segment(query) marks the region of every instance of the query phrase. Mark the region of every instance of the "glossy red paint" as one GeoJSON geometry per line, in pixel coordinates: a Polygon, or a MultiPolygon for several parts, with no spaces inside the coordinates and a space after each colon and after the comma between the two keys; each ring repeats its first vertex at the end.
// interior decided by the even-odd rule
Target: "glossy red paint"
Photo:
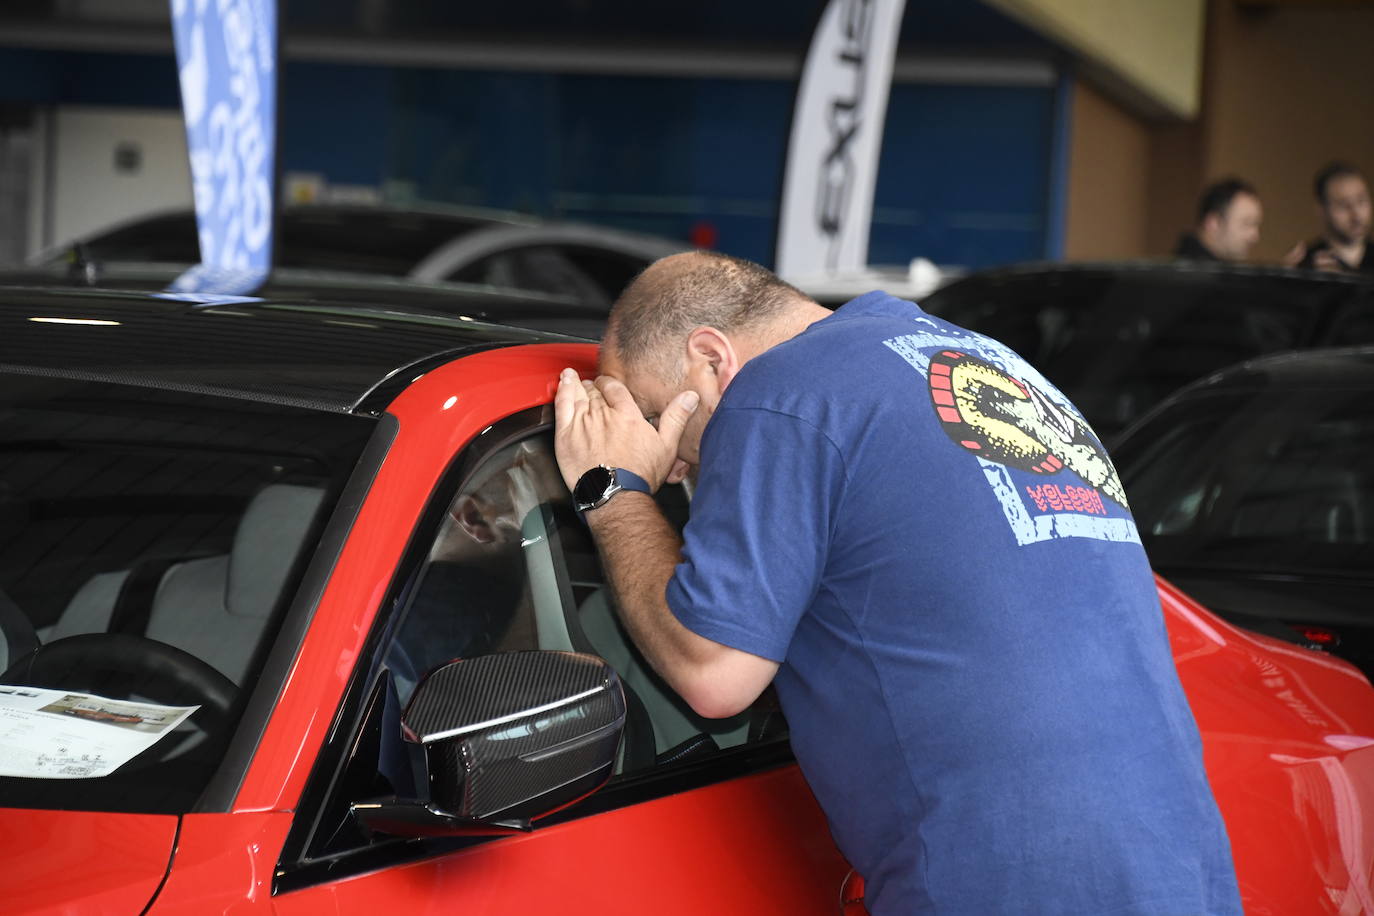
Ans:
{"type": "Polygon", "coordinates": [[[309,916],[323,912],[349,916],[391,911],[413,915],[463,913],[502,916],[554,913],[570,916],[696,916],[706,913],[836,916],[841,883],[849,868],[831,843],[826,823],[794,765],[488,843],[455,854],[283,895],[275,900],[276,912],[288,916],[309,916]]]}
{"type": "MultiPolygon", "coordinates": [[[[1181,677],[1202,731],[1209,774],[1229,830],[1247,906],[1252,913],[1313,911],[1314,901],[1366,901],[1374,875],[1374,838],[1367,823],[1374,804],[1374,740],[1374,693],[1356,670],[1340,661],[1232,628],[1162,581],[1161,598],[1181,677]],[[1312,816],[1319,809],[1335,816],[1312,816]]],[[[409,388],[390,408],[401,424],[395,444],[366,501],[296,665],[289,689],[239,796],[237,810],[287,810],[295,803],[329,722],[319,711],[335,708],[378,604],[429,493],[459,449],[482,429],[501,417],[550,401],[559,368],[570,364],[589,377],[594,372],[595,348],[546,344],[481,354],[431,372],[409,388]]],[[[525,838],[490,843],[461,854],[461,873],[490,871],[520,885],[522,895],[547,882],[516,879],[505,857],[516,857],[536,874],[557,867],[562,878],[545,889],[563,901],[587,899],[606,913],[599,854],[586,841],[592,833],[631,860],[668,836],[688,836],[687,847],[672,854],[686,871],[730,869],[680,825],[661,818],[681,813],[661,800],[567,824],[525,838]]],[[[681,801],[711,822],[710,837],[732,813],[718,801],[751,780],[685,793],[681,801]]],[[[403,879],[433,890],[436,883],[450,890],[449,858],[398,870],[403,879]]],[[[383,898],[399,892],[385,873],[322,887],[340,908],[345,897],[384,884],[383,898]]],[[[475,902],[513,913],[529,900],[505,903],[510,884],[480,880],[475,902]]],[[[819,867],[827,907],[835,908],[844,867],[819,867]]],[[[671,874],[642,861],[634,872],[659,885],[671,874]]],[[[309,890],[289,897],[313,900],[309,890]]],[[[803,788],[805,807],[815,805],[803,788]]]]}
{"type": "Polygon", "coordinates": [[[98,913],[142,913],[162,882],[172,856],[177,830],[176,816],[33,810],[0,809],[0,862],[0,910],[7,914],[98,913]]]}
{"type": "Polygon", "coordinates": [[[477,354],[434,370],[417,379],[387,410],[401,422],[396,439],[364,502],[292,670],[286,688],[236,800],[235,811],[287,810],[295,805],[378,608],[418,518],[442,474],[462,447],[491,423],[522,410],[551,402],[559,369],[569,365],[590,376],[595,370],[595,345],[526,345],[477,354]]]}
{"type": "Polygon", "coordinates": [[[192,814],[184,816],[178,841],[174,866],[148,915],[153,916],[200,916],[211,913],[221,914],[271,912],[271,892],[276,862],[291,822],[291,815],[283,813],[246,813],[242,814],[192,814]]]}
{"type": "Polygon", "coordinates": [[[1374,692],[1358,670],[1338,659],[1230,626],[1160,579],[1160,593],[1177,667],[1203,738],[1205,760],[1212,789],[1226,822],[1247,914],[1374,913],[1374,692]]]}
{"type": "MultiPolygon", "coordinates": [[[[858,916],[861,883],[834,849],[823,817],[794,765],[475,845],[455,853],[271,896],[272,881],[296,806],[377,610],[433,488],[463,446],[487,426],[511,413],[550,402],[559,369],[569,364],[588,376],[595,370],[592,345],[540,345],[479,354],[430,372],[414,382],[390,408],[399,423],[398,436],[365,499],[231,813],[184,816],[152,816],[53,811],[2,811],[6,868],[0,871],[0,910],[140,913],[153,897],[152,916],[208,913],[341,914],[374,912],[508,914],[774,913],[858,916]]],[[[1248,915],[1374,912],[1374,688],[1344,662],[1231,627],[1161,580],[1160,596],[1176,662],[1203,736],[1209,778],[1228,825],[1248,915]]]]}

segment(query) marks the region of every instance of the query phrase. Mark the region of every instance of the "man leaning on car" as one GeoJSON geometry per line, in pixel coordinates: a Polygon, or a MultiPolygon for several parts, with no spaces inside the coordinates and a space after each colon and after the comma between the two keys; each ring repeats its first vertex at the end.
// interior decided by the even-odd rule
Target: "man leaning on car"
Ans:
{"type": "Polygon", "coordinates": [[[623,622],[654,667],[699,714],[714,718],[739,713],[775,681],[797,758],[845,855],[867,880],[867,907],[875,914],[1240,914],[1229,841],[1203,770],[1199,735],[1174,668],[1155,585],[1115,469],[1078,411],[1011,350],[878,291],[829,312],[756,263],[698,251],[659,260],[632,283],[613,308],[595,383],[564,370],[557,389],[555,442],[560,469],[601,550],[623,622]],[[680,540],[650,497],[659,486],[698,474],[690,520],[680,540]]]}

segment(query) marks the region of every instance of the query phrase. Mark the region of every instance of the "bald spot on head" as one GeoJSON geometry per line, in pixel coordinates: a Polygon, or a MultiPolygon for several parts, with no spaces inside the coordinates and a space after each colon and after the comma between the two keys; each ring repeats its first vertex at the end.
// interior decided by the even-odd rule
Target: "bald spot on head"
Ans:
{"type": "Polygon", "coordinates": [[[712,327],[728,335],[746,334],[787,319],[794,308],[816,306],[812,299],[755,262],[713,252],[695,251],[672,255],[654,262],[632,281],[612,308],[602,352],[603,370],[609,360],[621,367],[642,367],[668,382],[679,381],[682,370],[680,347],[693,328],[712,327]]]}

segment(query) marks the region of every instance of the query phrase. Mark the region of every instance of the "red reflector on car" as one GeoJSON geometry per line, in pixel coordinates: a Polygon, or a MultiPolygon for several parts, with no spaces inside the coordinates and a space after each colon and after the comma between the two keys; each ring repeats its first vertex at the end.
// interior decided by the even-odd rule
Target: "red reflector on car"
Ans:
{"type": "Polygon", "coordinates": [[[1331,630],[1313,626],[1291,625],[1293,629],[1300,633],[1309,641],[1324,646],[1336,646],[1339,642],[1339,636],[1331,630]]]}

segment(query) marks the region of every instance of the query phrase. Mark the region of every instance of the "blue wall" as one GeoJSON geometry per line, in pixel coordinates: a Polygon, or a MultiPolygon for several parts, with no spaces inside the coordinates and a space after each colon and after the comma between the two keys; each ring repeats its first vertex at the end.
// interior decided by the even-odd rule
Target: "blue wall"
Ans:
{"type": "MultiPolygon", "coordinates": [[[[408,183],[417,199],[475,204],[581,219],[686,238],[697,223],[709,223],[718,234],[717,248],[766,263],[771,262],[775,216],[794,85],[787,81],[611,77],[392,68],[292,62],[283,67],[281,153],[283,170],[321,172],[331,182],[382,186],[387,181],[408,183]]],[[[1055,122],[1054,89],[902,85],[893,86],[879,177],[869,262],[902,263],[914,256],[975,267],[1045,256],[1049,238],[1051,154],[1055,122]]],[[[179,102],[171,57],[0,49],[0,102],[175,107],[179,102]]]]}

